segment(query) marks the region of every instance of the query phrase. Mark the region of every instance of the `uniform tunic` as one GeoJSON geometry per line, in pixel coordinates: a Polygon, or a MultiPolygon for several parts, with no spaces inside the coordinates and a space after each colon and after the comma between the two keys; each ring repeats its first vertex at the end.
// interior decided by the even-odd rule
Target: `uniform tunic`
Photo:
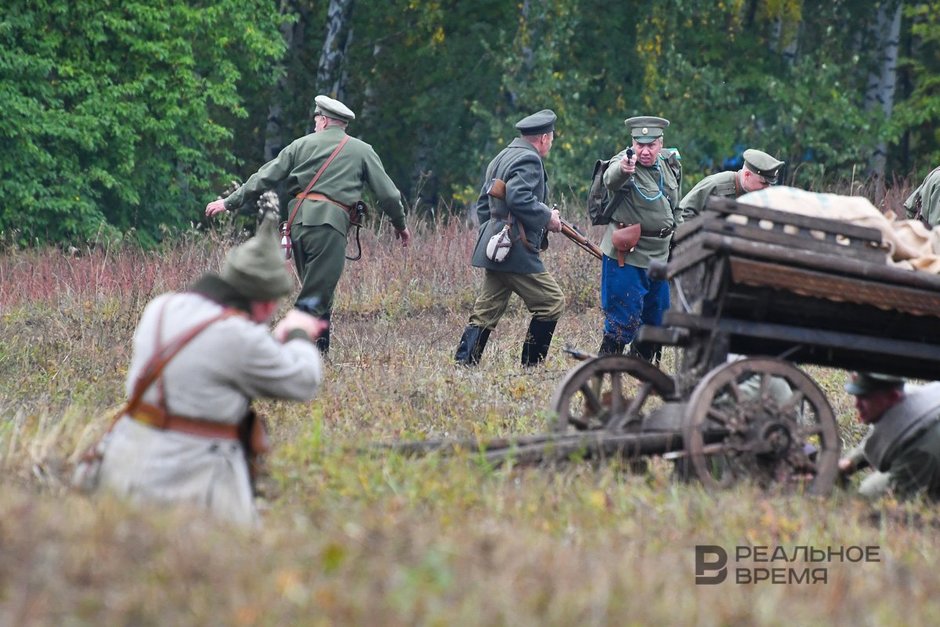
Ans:
{"type": "Polygon", "coordinates": [[[919,198],[921,205],[921,219],[931,226],[940,225],[940,167],[928,174],[920,186],[909,196],[904,205],[909,219],[915,219],[917,211],[916,204],[919,198]]]}
{"type": "Polygon", "coordinates": [[[551,274],[545,270],[539,253],[548,246],[547,228],[552,211],[545,203],[548,193],[548,179],[541,156],[530,143],[521,138],[516,138],[494,158],[487,168],[484,184],[475,207],[480,224],[478,237],[472,257],[472,265],[487,270],[483,290],[475,305],[470,324],[487,328],[493,328],[505,309],[512,292],[519,294],[532,314],[539,319],[558,320],[564,308],[564,296],[551,274]],[[510,222],[511,214],[513,244],[506,259],[500,263],[488,260],[485,253],[488,240],[510,222]],[[487,184],[495,177],[506,183],[505,199],[496,199],[486,194],[487,184]],[[527,244],[519,236],[524,231],[527,244]]]}
{"type": "Polygon", "coordinates": [[[612,233],[622,224],[640,224],[643,231],[650,233],[674,229],[682,220],[678,207],[679,193],[679,181],[666,160],[666,151],[661,152],[654,165],[646,167],[637,162],[635,174],[629,176],[620,170],[620,161],[626,152],[622,151],[613,157],[604,175],[605,185],[612,191],[622,190],[625,195],[624,200],[615,211],[600,246],[605,255],[602,261],[601,288],[601,304],[605,314],[605,335],[625,344],[632,342],[641,324],[656,326],[661,325],[663,312],[669,307],[669,289],[667,281],[650,279],[647,270],[652,260],[667,260],[671,237],[641,236],[633,252],[623,253],[625,265],[620,267],[617,258],[618,254],[612,243],[612,233]]]}
{"type": "MultiPolygon", "coordinates": [[[[266,327],[243,316],[234,316],[214,322],[182,348],[166,366],[161,376],[166,408],[169,414],[235,425],[245,417],[251,398],[267,397],[297,400],[312,400],[322,379],[321,359],[313,342],[298,338],[282,344],[273,338],[266,327]]],[[[256,517],[244,452],[238,441],[203,437],[179,432],[159,430],[123,416],[107,437],[101,471],[101,486],[133,500],[188,503],[203,506],[221,518],[243,526],[255,523],[256,517]]],[[[138,378],[157,348],[158,325],[163,346],[201,322],[218,314],[224,307],[202,295],[193,293],[170,293],[154,299],[144,311],[133,340],[133,354],[125,387],[129,397],[138,378]]],[[[156,381],[141,397],[144,403],[160,405],[159,385],[156,381]]]]}
{"type": "Polygon", "coordinates": [[[679,204],[683,221],[688,220],[700,214],[704,209],[709,197],[714,195],[720,197],[737,198],[745,192],[738,184],[738,171],[726,171],[707,176],[700,181],[683,197],[679,204]]]}
{"type": "MultiPolygon", "coordinates": [[[[292,236],[295,241],[295,259],[303,284],[299,299],[316,297],[321,301],[312,314],[323,317],[328,316],[332,308],[334,293],[345,264],[346,237],[350,224],[350,217],[342,207],[327,200],[303,200],[292,227],[292,236]]],[[[379,206],[398,231],[405,229],[404,212],[400,193],[385,171],[381,160],[370,145],[350,136],[346,144],[320,177],[310,193],[319,193],[349,208],[361,199],[364,188],[368,186],[375,196],[379,206]]],[[[248,179],[245,184],[224,200],[226,209],[236,209],[244,204],[253,202],[265,191],[283,182],[291,199],[287,205],[290,216],[299,201],[295,197],[303,191],[346,134],[341,127],[331,126],[319,132],[309,134],[294,141],[248,179]]]]}
{"type": "Polygon", "coordinates": [[[940,382],[922,386],[908,388],[903,399],[884,413],[873,425],[863,444],[864,456],[874,468],[882,474],[884,487],[893,489],[899,498],[909,498],[922,493],[934,500],[940,499],[940,382]]]}

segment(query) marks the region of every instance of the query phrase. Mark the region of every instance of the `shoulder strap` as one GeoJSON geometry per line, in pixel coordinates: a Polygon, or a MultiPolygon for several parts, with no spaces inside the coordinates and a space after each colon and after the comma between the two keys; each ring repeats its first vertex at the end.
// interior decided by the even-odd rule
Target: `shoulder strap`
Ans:
{"type": "Polygon", "coordinates": [[[131,396],[121,414],[129,413],[136,409],[144,393],[157,378],[172,358],[187,344],[208,327],[215,322],[236,315],[240,315],[236,309],[227,308],[218,314],[198,324],[179,335],[164,347],[157,350],[145,366],[136,381],[131,396]]]}
{"type": "MultiPolygon", "coordinates": [[[[317,171],[314,176],[301,194],[301,196],[305,196],[309,192],[319,179],[330,164],[340,152],[346,144],[350,135],[344,135],[342,139],[330,155],[317,171]]],[[[300,207],[304,202],[302,198],[295,205],[287,222],[285,230],[287,236],[289,237],[292,224],[300,207]]]]}

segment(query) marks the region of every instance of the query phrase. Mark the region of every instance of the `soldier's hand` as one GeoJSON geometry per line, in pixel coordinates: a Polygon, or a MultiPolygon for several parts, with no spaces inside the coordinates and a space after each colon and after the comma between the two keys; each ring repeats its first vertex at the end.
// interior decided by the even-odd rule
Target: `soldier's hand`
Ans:
{"type": "Polygon", "coordinates": [[[556,209],[552,209],[550,219],[547,227],[550,232],[560,232],[562,227],[560,217],[560,212],[556,209]]]}
{"type": "Polygon", "coordinates": [[[277,341],[284,342],[291,331],[296,330],[302,330],[312,339],[318,338],[329,326],[329,322],[313,316],[296,309],[291,309],[279,323],[273,329],[272,334],[277,341]]]}
{"type": "Polygon", "coordinates": [[[219,198],[207,204],[205,211],[205,215],[208,217],[211,217],[219,213],[227,211],[223,199],[219,198]]]}
{"type": "Polygon", "coordinates": [[[632,174],[635,172],[635,168],[636,158],[625,155],[620,159],[620,167],[621,171],[625,174],[632,174]]]}
{"type": "Polygon", "coordinates": [[[410,243],[412,237],[409,229],[406,227],[400,231],[396,230],[396,238],[402,240],[402,247],[408,247],[410,243]]]}

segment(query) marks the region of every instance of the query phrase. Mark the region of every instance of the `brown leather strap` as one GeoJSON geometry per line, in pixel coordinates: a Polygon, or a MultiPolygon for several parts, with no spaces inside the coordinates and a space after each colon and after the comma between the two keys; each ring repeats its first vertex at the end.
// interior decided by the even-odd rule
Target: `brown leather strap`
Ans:
{"type": "Polygon", "coordinates": [[[348,212],[350,211],[352,207],[343,204],[323,194],[315,192],[303,193],[297,195],[296,198],[300,200],[310,200],[325,201],[338,206],[348,212]]]}
{"type": "Polygon", "coordinates": [[[228,308],[180,334],[162,349],[158,349],[144,367],[136,382],[129,400],[123,413],[131,414],[140,402],[144,393],[157,378],[171,359],[189,342],[214,322],[229,317],[241,314],[236,310],[228,308]]]}
{"type": "Polygon", "coordinates": [[[326,169],[344,147],[349,139],[349,135],[344,135],[342,139],[324,163],[320,167],[304,190],[298,196],[298,201],[292,211],[285,226],[285,234],[289,239],[291,232],[291,227],[298,211],[304,200],[302,197],[306,196],[322,175],[326,169]]]}
{"type": "Polygon", "coordinates": [[[175,431],[203,437],[233,440],[237,440],[239,436],[237,425],[173,415],[167,413],[159,407],[146,403],[139,403],[135,409],[128,413],[134,420],[141,423],[160,430],[175,431]]]}

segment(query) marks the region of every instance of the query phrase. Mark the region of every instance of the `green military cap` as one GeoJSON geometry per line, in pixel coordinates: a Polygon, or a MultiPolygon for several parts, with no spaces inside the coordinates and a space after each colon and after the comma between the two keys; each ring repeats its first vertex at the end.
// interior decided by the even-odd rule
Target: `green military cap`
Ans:
{"type": "Polygon", "coordinates": [[[227,256],[220,274],[221,278],[240,294],[251,301],[267,301],[276,300],[291,293],[294,286],[292,278],[285,265],[285,258],[276,233],[277,218],[273,214],[267,213],[255,236],[232,250],[227,256]]]}
{"type": "Polygon", "coordinates": [[[631,135],[636,142],[641,144],[652,143],[658,138],[662,137],[664,129],[670,125],[669,120],[663,118],[652,116],[638,116],[625,119],[625,125],[631,130],[631,135]]]}
{"type": "Polygon", "coordinates": [[[551,109],[544,109],[523,118],[515,124],[515,128],[519,130],[522,135],[527,136],[539,135],[553,131],[557,116],[551,109]]]}
{"type": "Polygon", "coordinates": [[[327,117],[342,120],[348,122],[354,120],[355,116],[354,112],[341,102],[337,100],[324,95],[319,95],[315,97],[316,108],[315,106],[315,114],[321,114],[327,117]]]}
{"type": "Polygon", "coordinates": [[[905,383],[905,379],[895,376],[877,373],[860,372],[853,374],[853,378],[851,382],[845,385],[846,392],[853,395],[864,395],[879,390],[895,388],[903,388],[905,383]]]}
{"type": "Polygon", "coordinates": [[[780,169],[785,163],[764,152],[754,149],[746,149],[743,154],[744,164],[747,169],[765,178],[772,184],[776,184],[778,174],[780,169]]]}

